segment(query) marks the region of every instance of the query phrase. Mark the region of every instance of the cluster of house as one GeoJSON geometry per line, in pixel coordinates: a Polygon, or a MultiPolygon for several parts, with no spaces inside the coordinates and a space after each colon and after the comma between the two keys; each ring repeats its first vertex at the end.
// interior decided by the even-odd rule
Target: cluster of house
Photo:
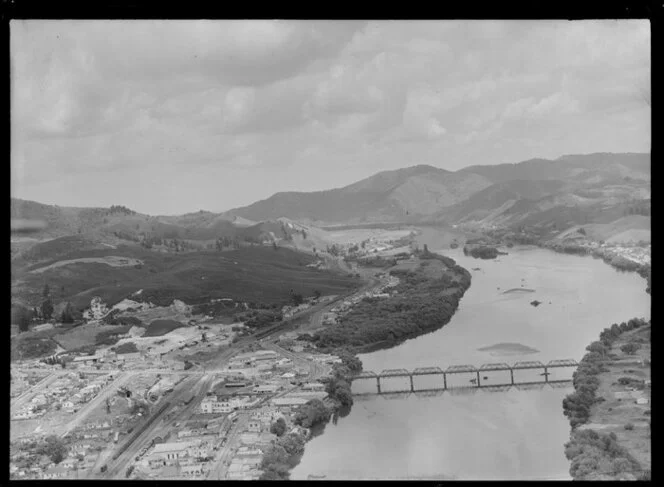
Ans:
{"type": "Polygon", "coordinates": [[[296,314],[306,310],[310,308],[315,302],[314,298],[309,298],[304,302],[296,306],[286,306],[282,307],[282,314],[284,319],[288,319],[292,318],[296,314]]]}
{"type": "Polygon", "coordinates": [[[208,396],[201,402],[199,406],[201,414],[228,414],[239,409],[248,409],[255,406],[260,402],[260,398],[243,395],[239,396],[231,396],[214,395],[208,396]]]}
{"type": "Polygon", "coordinates": [[[651,246],[649,245],[645,247],[617,245],[617,246],[610,248],[602,247],[602,254],[606,257],[621,257],[632,261],[640,265],[647,265],[651,264],[651,246]]]}
{"type": "Polygon", "coordinates": [[[93,398],[112,380],[112,376],[108,375],[100,376],[92,380],[73,372],[59,378],[48,387],[48,389],[35,395],[28,404],[24,406],[13,415],[12,419],[32,419],[43,415],[53,408],[62,410],[69,413],[73,413],[80,409],[81,405],[88,402],[93,398]]]}
{"type": "Polygon", "coordinates": [[[388,292],[388,289],[394,287],[400,283],[399,278],[387,275],[381,278],[381,283],[373,289],[360,293],[354,295],[340,303],[330,310],[332,316],[333,322],[337,321],[338,317],[350,311],[354,305],[366,298],[388,298],[396,291],[388,292]]]}
{"type": "Polygon", "coordinates": [[[258,480],[261,474],[260,466],[264,453],[276,439],[276,435],[270,432],[271,424],[282,417],[286,424],[288,433],[300,434],[306,437],[310,434],[307,429],[292,424],[292,414],[297,408],[268,406],[258,410],[253,413],[239,439],[241,445],[237,450],[232,458],[225,477],[230,480],[258,480]]]}
{"type": "Polygon", "coordinates": [[[237,355],[228,363],[227,369],[242,375],[249,376],[247,375],[270,377],[273,371],[285,370],[289,370],[293,368],[293,364],[290,359],[281,357],[275,352],[271,350],[261,350],[237,355]]]}
{"type": "Polygon", "coordinates": [[[67,448],[67,455],[59,464],[54,464],[48,456],[31,453],[20,448],[34,439],[27,439],[18,442],[19,450],[10,455],[10,474],[12,478],[21,479],[73,479],[86,477],[81,472],[90,470],[95,466],[99,458],[99,451],[103,448],[101,444],[95,444],[85,441],[69,444],[67,448]]]}
{"type": "Polygon", "coordinates": [[[35,384],[44,379],[48,375],[30,375],[23,372],[19,369],[12,367],[11,376],[11,380],[10,395],[12,399],[22,394],[35,384]]]}

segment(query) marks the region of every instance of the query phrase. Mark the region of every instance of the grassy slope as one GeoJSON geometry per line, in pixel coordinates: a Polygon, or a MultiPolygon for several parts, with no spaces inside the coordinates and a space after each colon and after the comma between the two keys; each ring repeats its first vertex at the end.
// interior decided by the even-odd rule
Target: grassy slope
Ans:
{"type": "Polygon", "coordinates": [[[339,294],[355,286],[356,282],[348,277],[309,269],[305,266],[315,259],[311,256],[285,249],[274,250],[267,247],[249,247],[223,252],[195,252],[180,254],[166,254],[149,251],[136,246],[121,245],[117,249],[100,248],[62,253],[59,245],[54,252],[55,258],[48,260],[49,253],[40,253],[43,266],[60,260],[87,257],[101,257],[111,255],[141,259],[146,264],[138,267],[112,267],[103,264],[79,263],[51,269],[39,274],[29,273],[30,262],[13,262],[12,297],[34,306],[41,301],[41,290],[46,282],[56,293],[58,300],[71,300],[76,308],[88,306],[91,298],[97,294],[110,305],[143,288],[142,299],[169,305],[172,299],[180,299],[190,304],[213,298],[229,297],[239,300],[275,303],[288,299],[290,290],[309,296],[316,288],[323,294],[339,294]],[[64,295],[59,294],[64,285],[64,295]]]}

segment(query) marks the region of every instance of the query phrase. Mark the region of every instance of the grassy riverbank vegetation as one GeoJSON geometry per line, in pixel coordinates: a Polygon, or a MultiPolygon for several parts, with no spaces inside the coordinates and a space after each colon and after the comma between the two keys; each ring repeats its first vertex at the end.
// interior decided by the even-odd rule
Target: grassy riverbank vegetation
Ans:
{"type": "Polygon", "coordinates": [[[571,461],[570,473],[574,479],[640,479],[643,471],[650,469],[650,431],[648,398],[643,402],[635,401],[636,397],[645,397],[644,393],[649,387],[649,366],[650,348],[649,344],[650,322],[635,318],[604,329],[600,334],[600,340],[590,344],[573,377],[574,392],[563,400],[563,412],[569,419],[572,430],[569,442],[565,445],[567,458],[571,461]]]}
{"type": "MultiPolygon", "coordinates": [[[[262,475],[259,480],[289,480],[290,472],[300,461],[304,452],[307,437],[303,434],[295,432],[285,434],[285,425],[281,426],[277,421],[273,425],[278,438],[265,452],[261,464],[262,475]]],[[[330,411],[320,399],[312,399],[303,406],[295,417],[294,424],[309,429],[323,426],[328,423],[332,415],[330,411]]]]}

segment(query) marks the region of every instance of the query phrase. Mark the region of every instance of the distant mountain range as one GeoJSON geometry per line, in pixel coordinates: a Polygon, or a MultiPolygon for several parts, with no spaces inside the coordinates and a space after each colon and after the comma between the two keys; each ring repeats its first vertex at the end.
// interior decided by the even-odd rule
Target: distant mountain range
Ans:
{"type": "Polygon", "coordinates": [[[586,155],[567,155],[554,160],[534,159],[519,163],[469,167],[453,172],[427,165],[421,165],[380,173],[345,187],[326,191],[277,193],[267,199],[222,213],[200,212],[174,216],[152,216],[136,213],[121,206],[109,208],[68,208],[15,199],[11,201],[11,218],[46,220],[48,227],[35,236],[39,239],[79,234],[105,239],[113,238],[139,241],[146,237],[212,242],[219,238],[242,240],[289,239],[292,235],[317,226],[387,223],[475,223],[479,225],[538,225],[561,229],[566,226],[591,222],[606,223],[636,211],[639,215],[649,211],[650,187],[650,154],[629,154],[597,153],[586,155]]]}
{"type": "Polygon", "coordinates": [[[519,163],[469,167],[453,172],[426,165],[419,165],[404,169],[383,172],[343,188],[309,193],[296,192],[278,193],[269,198],[244,207],[231,210],[223,214],[227,218],[239,216],[253,220],[265,220],[283,216],[317,225],[437,221],[451,222],[475,220],[495,219],[514,222],[535,212],[546,211],[554,207],[605,207],[650,198],[650,154],[624,154],[598,153],[596,154],[563,156],[555,160],[535,159],[519,163]]]}
{"type": "Polygon", "coordinates": [[[288,299],[288,289],[299,289],[308,296],[316,289],[336,294],[355,284],[348,276],[328,275],[305,267],[315,260],[314,250],[324,250],[336,243],[335,234],[319,227],[347,225],[443,224],[467,226],[471,229],[504,228],[515,230],[526,228],[546,239],[567,239],[582,234],[609,241],[650,240],[650,156],[646,154],[595,154],[580,156],[565,156],[553,161],[537,159],[515,164],[475,166],[452,172],[426,165],[384,172],[339,189],[307,193],[279,193],[248,206],[220,213],[202,211],[175,216],[149,216],[118,205],[110,208],[82,208],[62,207],[11,198],[11,219],[44,220],[46,227],[31,234],[12,236],[12,300],[34,306],[39,303],[44,281],[61,290],[61,298],[82,307],[96,294],[112,303],[142,289],[165,302],[175,298],[193,301],[201,295],[271,302],[288,299]],[[138,259],[145,265],[117,267],[102,262],[122,258],[138,259]],[[274,252],[265,243],[277,250],[281,247],[309,251],[309,256],[294,252],[274,252]],[[188,253],[192,250],[215,250],[211,252],[188,253]]]}

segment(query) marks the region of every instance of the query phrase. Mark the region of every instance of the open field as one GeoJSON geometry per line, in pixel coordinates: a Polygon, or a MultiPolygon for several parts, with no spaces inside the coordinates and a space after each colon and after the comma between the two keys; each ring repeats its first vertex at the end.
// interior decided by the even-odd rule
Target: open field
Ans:
{"type": "Polygon", "coordinates": [[[309,297],[317,290],[324,294],[340,294],[355,287],[357,282],[345,275],[319,271],[305,267],[316,260],[313,256],[283,248],[277,250],[267,247],[257,246],[222,252],[211,251],[169,254],[148,251],[137,246],[120,245],[115,249],[104,247],[79,250],[74,246],[74,250],[63,254],[62,244],[50,250],[41,248],[41,244],[32,249],[49,268],[38,274],[30,272],[32,265],[20,259],[12,262],[12,299],[30,306],[40,305],[42,299],[41,292],[45,283],[62,294],[58,298],[71,301],[77,309],[87,308],[93,296],[100,296],[110,307],[139,290],[143,290],[138,299],[168,306],[175,298],[190,304],[206,302],[214,298],[230,298],[240,301],[253,301],[271,304],[288,301],[291,290],[309,297]],[[115,267],[89,260],[112,257],[141,260],[144,265],[115,267]],[[52,265],[62,260],[76,262],[60,267],[52,265]]]}
{"type": "Polygon", "coordinates": [[[105,264],[114,267],[123,267],[141,265],[144,263],[137,259],[114,256],[107,256],[105,257],[79,258],[80,259],[65,260],[59,261],[49,265],[35,269],[30,270],[31,273],[41,273],[47,270],[67,265],[78,263],[94,263],[105,264]]]}
{"type": "Polygon", "coordinates": [[[599,241],[603,240],[609,243],[619,243],[632,241],[637,242],[642,240],[650,242],[651,238],[651,217],[639,215],[630,215],[619,218],[612,222],[608,223],[598,223],[574,226],[558,235],[555,239],[563,239],[575,235],[579,229],[583,229],[589,239],[599,241]]]}
{"type": "Polygon", "coordinates": [[[54,340],[58,342],[61,346],[67,350],[74,350],[82,347],[96,344],[96,337],[101,333],[111,331],[119,333],[126,333],[131,326],[104,325],[92,324],[85,324],[62,334],[55,335],[54,340]]]}
{"type": "Polygon", "coordinates": [[[166,334],[178,328],[185,326],[184,324],[178,321],[165,319],[152,321],[143,335],[143,337],[152,337],[161,336],[166,334]]]}

